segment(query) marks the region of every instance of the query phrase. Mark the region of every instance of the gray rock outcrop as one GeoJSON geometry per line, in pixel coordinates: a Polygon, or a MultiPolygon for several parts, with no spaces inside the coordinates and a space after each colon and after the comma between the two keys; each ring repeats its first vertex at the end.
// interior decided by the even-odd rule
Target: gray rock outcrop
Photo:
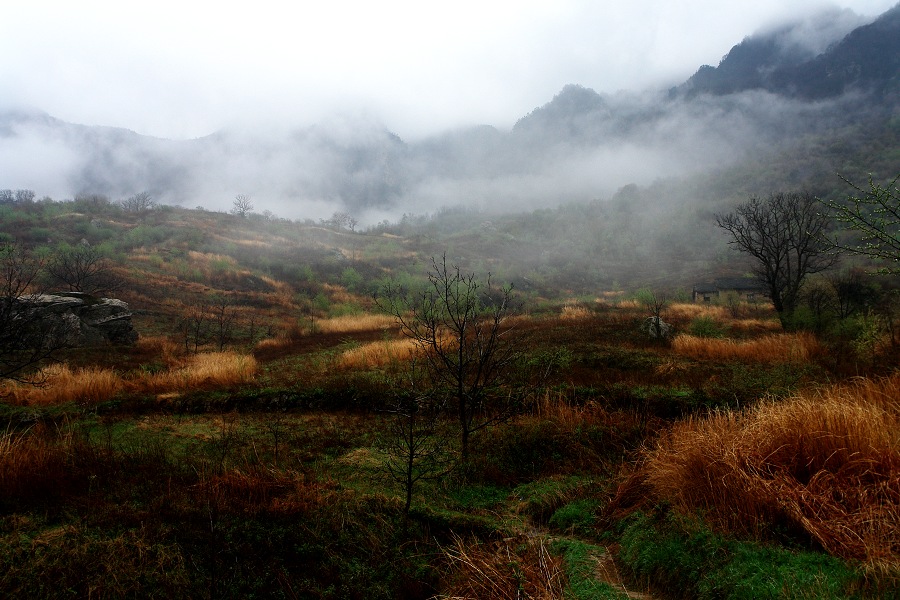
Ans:
{"type": "Polygon", "coordinates": [[[62,326],[55,329],[65,332],[65,342],[67,346],[83,347],[109,344],[120,345],[131,345],[139,338],[132,324],[132,313],[125,301],[109,298],[99,298],[79,292],[67,292],[55,294],[37,294],[19,298],[20,302],[29,304],[30,309],[38,313],[41,319],[55,319],[62,326]]]}

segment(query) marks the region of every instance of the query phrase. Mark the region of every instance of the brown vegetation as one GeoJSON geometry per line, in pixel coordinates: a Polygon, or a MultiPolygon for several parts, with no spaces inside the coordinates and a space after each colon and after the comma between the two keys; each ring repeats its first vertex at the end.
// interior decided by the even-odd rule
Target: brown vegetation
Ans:
{"type": "Polygon", "coordinates": [[[348,315],[326,319],[320,319],[315,321],[315,330],[325,333],[345,333],[384,330],[398,330],[399,328],[394,317],[390,315],[382,314],[360,314],[356,315],[348,315]]]}
{"type": "MultiPolygon", "coordinates": [[[[34,377],[41,385],[7,382],[0,390],[0,395],[6,396],[11,403],[19,405],[52,405],[70,402],[93,405],[109,400],[124,389],[137,393],[182,392],[199,388],[243,385],[251,381],[257,370],[258,366],[255,358],[231,351],[193,355],[179,362],[171,355],[165,354],[173,350],[166,344],[161,344],[162,353],[174,362],[170,369],[159,373],[139,373],[124,378],[113,370],[97,367],[71,368],[66,364],[54,364],[41,369],[34,377]]],[[[159,340],[152,340],[144,344],[156,345],[159,340]]]]}
{"type": "Polygon", "coordinates": [[[673,426],[646,456],[644,463],[621,490],[614,506],[634,502],[668,502],[681,511],[700,511],[717,526],[742,535],[765,536],[778,529],[804,533],[835,556],[863,561],[874,571],[897,574],[900,570],[900,444],[897,433],[900,428],[900,374],[879,381],[866,380],[798,395],[782,401],[769,401],[742,413],[720,412],[705,418],[692,418],[673,426]]]}
{"type": "Polygon", "coordinates": [[[414,340],[407,338],[371,342],[346,351],[340,356],[337,363],[339,367],[351,369],[364,369],[375,368],[390,364],[412,360],[419,351],[419,346],[414,340]]]}
{"type": "Polygon", "coordinates": [[[96,404],[110,399],[123,388],[123,381],[113,370],[96,367],[72,369],[66,364],[54,364],[41,369],[35,376],[35,381],[41,381],[40,386],[10,382],[0,390],[0,395],[8,396],[12,403],[19,405],[53,405],[72,401],[81,404],[96,404]]]}
{"type": "Polygon", "coordinates": [[[553,600],[565,598],[565,579],[560,558],[551,555],[542,538],[512,538],[497,542],[485,543],[456,537],[449,547],[444,548],[445,555],[449,562],[449,568],[445,576],[446,581],[443,591],[436,597],[448,600],[460,598],[494,600],[529,598],[537,600],[553,600]]]}
{"type": "Polygon", "coordinates": [[[682,334],[673,339],[673,348],[678,353],[695,359],[716,361],[729,360],[737,360],[768,363],[801,363],[810,361],[822,353],[823,349],[817,338],[812,333],[803,332],[788,334],[773,334],[748,340],[741,340],[706,338],[682,334]]]}
{"type": "Polygon", "coordinates": [[[253,379],[258,367],[255,357],[231,351],[204,353],[191,356],[186,360],[184,365],[156,374],[143,374],[129,381],[130,387],[137,392],[159,393],[190,390],[205,387],[235,386],[247,383],[253,379]]]}

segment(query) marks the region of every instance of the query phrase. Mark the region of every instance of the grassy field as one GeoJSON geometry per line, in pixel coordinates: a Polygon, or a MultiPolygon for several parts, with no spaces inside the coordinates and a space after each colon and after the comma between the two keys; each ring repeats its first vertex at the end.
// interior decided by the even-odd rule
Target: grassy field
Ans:
{"type": "MultiPolygon", "coordinates": [[[[260,341],[251,352],[184,353],[178,344],[149,337],[133,348],[119,348],[121,365],[50,365],[43,387],[7,386],[6,429],[0,441],[1,589],[10,596],[320,597],[613,598],[626,589],[679,597],[879,597],[897,592],[900,463],[896,376],[833,383],[834,375],[816,361],[823,352],[814,338],[765,332],[728,340],[679,335],[669,343],[650,340],[637,330],[643,314],[636,305],[596,303],[561,304],[557,312],[516,319],[523,351],[538,358],[552,348],[565,355],[563,366],[508,419],[476,435],[471,459],[436,479],[417,483],[409,516],[402,511],[403,486],[388,475],[385,439],[392,433],[393,414],[384,411],[394,383],[416,352],[389,321],[376,316],[333,319],[292,338],[260,341]]],[[[680,330],[688,328],[691,308],[675,305],[671,317],[680,330]]],[[[453,421],[448,417],[436,427],[453,454],[453,421]]],[[[742,327],[721,316],[722,327],[742,327]]]]}
{"type": "Polygon", "coordinates": [[[900,596],[900,380],[891,329],[875,328],[869,314],[819,332],[783,332],[769,305],[700,305],[672,300],[662,315],[675,331],[670,339],[654,340],[641,330],[647,310],[622,288],[588,294],[574,286],[551,295],[535,288],[516,295],[517,309],[503,330],[516,351],[510,366],[528,386],[494,388],[483,418],[493,424],[472,433],[468,460],[460,460],[459,424],[449,405],[431,421],[405,407],[410,398],[424,397],[435,382],[410,375],[422,354],[370,295],[387,276],[413,290],[422,290],[421,257],[432,247],[397,236],[363,236],[286,223],[241,223],[226,215],[169,211],[141,218],[109,214],[96,226],[76,230],[107,238],[112,263],[129,284],[121,294],[135,309],[136,345],[65,350],[35,374],[41,386],[4,382],[0,388],[0,594],[7,597],[322,598],[626,598],[626,592],[652,598],[878,598],[900,596]],[[403,502],[409,483],[396,476],[406,438],[420,442],[409,512],[403,502]],[[198,335],[187,324],[226,322],[229,335],[198,335]]]}

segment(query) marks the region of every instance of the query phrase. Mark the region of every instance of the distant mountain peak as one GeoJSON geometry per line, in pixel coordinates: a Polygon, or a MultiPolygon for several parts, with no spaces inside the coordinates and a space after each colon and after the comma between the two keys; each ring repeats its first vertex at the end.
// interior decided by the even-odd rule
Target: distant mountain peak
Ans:
{"type": "Polygon", "coordinates": [[[795,22],[749,36],[730,50],[715,68],[706,64],[672,93],[691,97],[701,94],[723,95],[749,90],[760,89],[783,95],[817,98],[837,95],[854,86],[877,87],[877,81],[896,77],[900,58],[900,4],[867,25],[862,18],[847,10],[832,9],[795,22]]]}

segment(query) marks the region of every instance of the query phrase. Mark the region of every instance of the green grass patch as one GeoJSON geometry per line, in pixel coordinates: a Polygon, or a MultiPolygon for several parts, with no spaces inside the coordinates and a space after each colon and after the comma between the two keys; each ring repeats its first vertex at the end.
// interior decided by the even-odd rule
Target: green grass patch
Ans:
{"type": "MultiPolygon", "coordinates": [[[[845,563],[826,554],[729,539],[710,531],[698,518],[679,515],[670,512],[664,515],[651,516],[644,513],[635,513],[622,524],[619,558],[634,578],[663,590],[680,590],[683,597],[706,599],[748,600],[800,598],[833,599],[884,597],[885,590],[868,590],[862,574],[845,563]]],[[[889,590],[889,597],[897,594],[900,590],[889,590]]]]}
{"type": "Polygon", "coordinates": [[[595,514],[599,504],[596,500],[590,499],[580,499],[568,503],[559,508],[553,513],[548,522],[550,526],[556,529],[582,535],[589,535],[595,520],[595,514]]]}
{"type": "Polygon", "coordinates": [[[553,552],[563,556],[568,583],[565,596],[574,600],[626,600],[629,596],[621,591],[617,590],[609,584],[596,578],[597,570],[597,558],[605,554],[606,550],[601,547],[574,540],[559,540],[552,545],[553,552]]]}

